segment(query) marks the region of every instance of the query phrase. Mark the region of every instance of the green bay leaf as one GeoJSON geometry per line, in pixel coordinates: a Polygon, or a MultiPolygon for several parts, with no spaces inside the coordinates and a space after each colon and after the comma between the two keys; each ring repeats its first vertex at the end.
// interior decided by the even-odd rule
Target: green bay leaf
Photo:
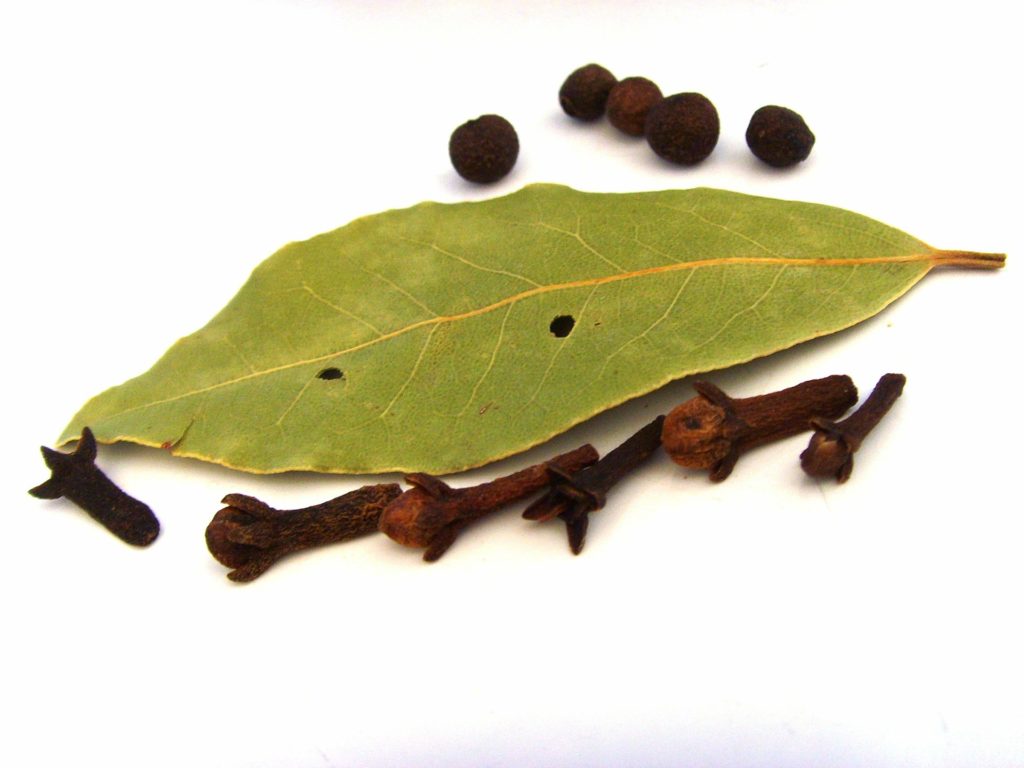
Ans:
{"type": "Polygon", "coordinates": [[[616,194],[586,193],[555,185],[531,185],[511,195],[481,202],[421,205],[365,217],[334,231],[283,248],[260,265],[231,302],[202,329],[176,342],[149,371],[91,399],[71,421],[60,440],[73,440],[87,424],[102,442],[131,441],[257,473],[293,470],[368,473],[396,470],[444,473],[474,467],[529,448],[616,404],[689,374],[729,367],[850,326],[875,314],[939,265],[1001,267],[1003,256],[941,251],[884,224],[842,209],[706,189],[616,194]]]}

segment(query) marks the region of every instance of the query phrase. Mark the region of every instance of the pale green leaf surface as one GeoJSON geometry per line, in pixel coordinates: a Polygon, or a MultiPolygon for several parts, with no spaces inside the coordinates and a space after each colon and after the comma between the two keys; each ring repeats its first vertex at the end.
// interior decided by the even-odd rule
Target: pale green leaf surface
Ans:
{"type": "Polygon", "coordinates": [[[74,439],[87,424],[101,441],[128,440],[258,473],[294,470],[365,473],[398,470],[448,472],[481,465],[544,441],[592,415],[683,376],[737,364],[855,324],[875,314],[930,271],[937,251],[903,232],[845,210],[708,189],[618,194],[585,193],[555,185],[532,185],[503,198],[450,205],[428,203],[363,218],[332,232],[286,246],[259,266],[236,296],[207,326],[175,343],[149,371],[92,399],[70,422],[61,441],[74,439]],[[550,323],[559,315],[572,315],[576,325],[564,339],[551,334],[550,323]],[[343,372],[342,378],[324,379],[317,375],[333,367],[343,372]]]}

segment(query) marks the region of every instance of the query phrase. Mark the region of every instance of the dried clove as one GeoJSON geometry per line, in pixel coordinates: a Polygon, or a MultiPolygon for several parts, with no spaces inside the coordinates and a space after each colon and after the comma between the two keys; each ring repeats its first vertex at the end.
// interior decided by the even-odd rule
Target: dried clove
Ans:
{"type": "Polygon", "coordinates": [[[464,528],[492,511],[540,490],[549,482],[550,472],[563,472],[571,474],[597,461],[599,455],[590,444],[585,445],[547,461],[490,482],[467,488],[452,488],[435,476],[423,473],[407,474],[404,480],[414,486],[389,504],[380,517],[379,529],[399,543],[409,547],[426,548],[423,559],[432,563],[444,554],[464,528]]]}
{"type": "Polygon", "coordinates": [[[29,490],[30,494],[38,498],[47,499],[67,498],[85,511],[123,541],[136,546],[147,546],[157,538],[160,528],[159,521],[147,505],[127,494],[116,485],[96,466],[97,444],[91,429],[85,427],[74,452],[67,454],[42,446],[41,450],[45,463],[52,471],[52,477],[45,482],[29,490]]]}
{"type": "Polygon", "coordinates": [[[675,462],[687,468],[710,470],[710,480],[719,482],[727,478],[732,471],[740,455],[752,448],[811,429],[811,419],[815,417],[834,418],[841,415],[857,401],[857,390],[849,376],[835,375],[820,379],[808,381],[780,391],[750,398],[734,399],[709,382],[701,381],[693,384],[698,395],[672,410],[666,418],[662,433],[662,444],[675,462]]]}
{"type": "Polygon", "coordinates": [[[314,506],[291,510],[278,510],[253,497],[242,494],[229,494],[221,501],[228,506],[218,511],[206,528],[206,540],[209,551],[218,562],[232,569],[227,575],[232,581],[245,582],[254,580],[285,555],[305,549],[346,541],[376,531],[380,516],[387,504],[401,494],[400,485],[392,483],[367,486],[314,506]]]}
{"type": "Polygon", "coordinates": [[[815,429],[808,446],[800,455],[801,466],[808,475],[816,477],[834,476],[840,484],[850,477],[853,467],[853,455],[860,447],[864,439],[885,415],[902,393],[906,380],[903,374],[888,373],[882,376],[871,393],[858,410],[842,421],[835,422],[821,416],[811,420],[815,429]]]}
{"type": "Polygon", "coordinates": [[[662,426],[666,416],[659,416],[597,462],[574,473],[558,467],[551,467],[552,486],[546,495],[528,507],[522,516],[528,520],[545,521],[558,516],[565,522],[571,551],[578,555],[582,551],[589,523],[589,513],[604,507],[608,490],[653,454],[661,443],[662,426]]]}

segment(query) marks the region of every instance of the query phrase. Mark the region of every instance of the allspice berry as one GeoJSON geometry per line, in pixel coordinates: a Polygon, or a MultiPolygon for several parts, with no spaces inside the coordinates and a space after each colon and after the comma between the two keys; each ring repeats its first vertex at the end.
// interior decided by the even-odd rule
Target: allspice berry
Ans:
{"type": "Polygon", "coordinates": [[[716,146],[720,131],[719,117],[716,108],[706,97],[698,93],[680,93],[665,98],[651,109],[645,122],[645,136],[653,151],[665,160],[682,165],[693,165],[705,159],[716,146]]]}
{"type": "Polygon", "coordinates": [[[799,114],[785,107],[771,105],[762,107],[753,114],[746,132],[746,141],[753,154],[764,162],[775,167],[789,167],[808,158],[815,141],[815,137],[799,114]]]}
{"type": "Polygon", "coordinates": [[[571,73],[559,90],[559,102],[565,113],[571,117],[582,120],[591,121],[598,119],[604,114],[609,93],[618,80],[611,72],[596,63],[591,63],[580,68],[571,73]]]}
{"type": "Polygon", "coordinates": [[[488,183],[496,181],[507,175],[516,162],[519,150],[519,141],[513,126],[501,116],[489,114],[467,122],[460,126],[452,133],[449,143],[449,155],[454,168],[464,178],[475,183],[488,183]]]}
{"type": "Polygon", "coordinates": [[[607,109],[609,120],[616,128],[632,136],[643,136],[645,120],[649,111],[654,105],[662,100],[662,92],[656,84],[644,77],[629,77],[617,83],[610,91],[607,101],[607,109]]]}

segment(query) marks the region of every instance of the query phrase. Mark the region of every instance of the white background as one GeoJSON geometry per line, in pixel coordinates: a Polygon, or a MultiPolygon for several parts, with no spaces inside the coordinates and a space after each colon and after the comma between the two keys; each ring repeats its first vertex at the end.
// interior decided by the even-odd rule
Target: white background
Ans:
{"type": "MultiPolygon", "coordinates": [[[[1020,149],[1018,28],[999,3],[769,2],[386,3],[212,0],[55,2],[5,3],[0,14],[0,255],[4,261],[3,502],[0,514],[0,764],[14,766],[812,766],[1018,766],[1024,764],[1024,514],[1020,501],[1020,149]],[[226,492],[252,493],[281,508],[310,505],[368,482],[368,477],[252,476],[132,446],[100,447],[100,466],[158,513],[164,532],[149,550],[126,547],[65,501],[39,502],[24,492],[48,475],[38,455],[88,397],[145,370],[176,338],[202,326],[274,249],[366,214],[430,199],[456,201],[504,194],[536,180],[612,192],[704,185],[843,206],[899,227],[939,247],[1010,253],[1002,273],[934,273],[882,314],[852,330],[711,377],[733,395],[747,396],[837,371],[851,374],[865,393],[884,371],[906,372],[907,392],[864,448],[847,486],[807,481],[795,463],[803,437],[757,451],[721,486],[659,457],[617,489],[594,521],[583,556],[569,555],[561,525],[529,525],[512,510],[471,528],[435,566],[380,536],[291,558],[248,586],[232,585],[206,551],[202,532],[226,492]],[[622,76],[647,75],[669,92],[700,91],[716,102],[724,129],[714,155],[696,169],[672,168],[604,123],[581,126],[562,115],[555,95],[566,74],[592,60],[622,76]],[[520,132],[520,163],[502,183],[481,189],[459,180],[447,162],[447,138],[457,124],[486,112],[503,113],[520,132]],[[742,138],[751,112],[770,102],[801,111],[818,137],[809,162],[777,172],[754,161],[742,138]]],[[[686,380],[599,417],[546,447],[451,481],[475,483],[588,440],[604,451],[693,392],[686,380]]]]}

